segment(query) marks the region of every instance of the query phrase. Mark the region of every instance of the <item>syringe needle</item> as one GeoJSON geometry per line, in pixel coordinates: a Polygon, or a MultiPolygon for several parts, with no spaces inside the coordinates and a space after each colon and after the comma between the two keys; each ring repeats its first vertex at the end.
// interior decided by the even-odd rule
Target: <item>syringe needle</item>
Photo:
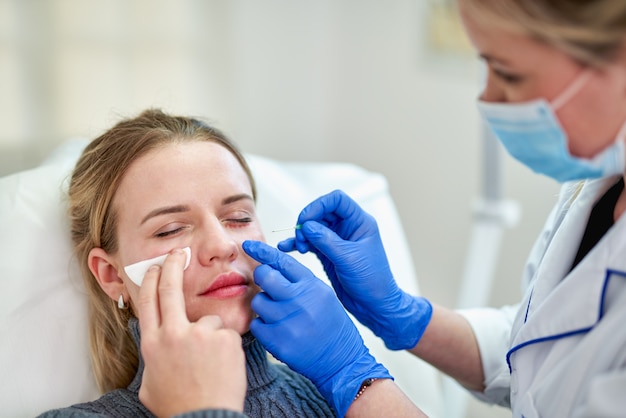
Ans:
{"type": "Polygon", "coordinates": [[[292,226],[289,227],[272,230],[271,232],[278,232],[285,231],[293,229],[301,229],[301,225],[299,223],[298,225],[292,226]]]}

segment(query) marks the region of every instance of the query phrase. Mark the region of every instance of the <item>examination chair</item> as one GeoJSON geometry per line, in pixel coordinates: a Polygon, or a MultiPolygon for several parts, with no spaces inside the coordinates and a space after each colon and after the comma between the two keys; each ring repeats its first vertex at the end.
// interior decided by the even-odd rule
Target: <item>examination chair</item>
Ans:
{"type": "MultiPolygon", "coordinates": [[[[90,368],[87,323],[87,301],[77,262],[72,255],[65,199],[69,176],[75,162],[87,141],[83,139],[72,139],[60,146],[38,167],[0,178],[0,359],[0,417],[33,417],[46,410],[98,398],[99,394],[90,368]]],[[[401,287],[414,294],[418,293],[417,280],[404,234],[384,177],[350,164],[285,162],[254,155],[246,155],[256,180],[258,189],[258,212],[268,243],[275,245],[294,231],[270,232],[294,224],[301,208],[316,197],[337,188],[343,189],[377,219],[393,272],[401,287]]],[[[431,417],[440,417],[443,410],[443,401],[439,376],[435,369],[405,352],[391,352],[367,329],[357,323],[365,342],[379,362],[385,364],[407,395],[431,417]]],[[[317,276],[326,280],[320,264],[313,255],[292,254],[312,269],[317,276]]]]}

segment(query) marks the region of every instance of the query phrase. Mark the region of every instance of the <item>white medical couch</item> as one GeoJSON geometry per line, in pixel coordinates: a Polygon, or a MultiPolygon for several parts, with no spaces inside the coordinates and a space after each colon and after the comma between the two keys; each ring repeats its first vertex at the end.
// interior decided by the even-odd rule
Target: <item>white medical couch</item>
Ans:
{"type": "MultiPolygon", "coordinates": [[[[65,191],[69,174],[86,141],[78,139],[66,142],[38,167],[0,178],[0,359],[0,417],[32,417],[46,410],[96,398],[99,394],[90,369],[87,326],[87,303],[77,263],[72,254],[66,215],[65,191]]],[[[418,291],[417,281],[404,234],[384,177],[349,164],[288,162],[278,161],[255,155],[247,155],[258,185],[258,212],[268,242],[273,245],[290,235],[290,231],[271,233],[272,230],[294,224],[299,210],[317,196],[337,188],[343,189],[377,218],[393,271],[401,287],[416,295],[418,291]]],[[[442,417],[443,403],[439,375],[434,369],[405,352],[391,352],[368,330],[357,323],[367,345],[378,360],[387,366],[405,392],[431,417],[442,417]]],[[[315,256],[294,254],[323,279],[324,273],[315,256]]]]}

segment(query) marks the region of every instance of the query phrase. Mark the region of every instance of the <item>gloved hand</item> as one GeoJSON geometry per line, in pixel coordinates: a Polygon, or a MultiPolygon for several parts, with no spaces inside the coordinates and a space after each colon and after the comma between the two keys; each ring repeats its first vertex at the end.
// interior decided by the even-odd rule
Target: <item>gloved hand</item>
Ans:
{"type": "Polygon", "coordinates": [[[366,347],[358,331],[337,299],[330,287],[313,275],[311,271],[287,254],[258,241],[244,241],[243,248],[247,254],[263,264],[255,268],[254,281],[264,290],[252,299],[252,308],[259,316],[251,322],[250,330],[271,354],[311,380],[340,417],[344,416],[364,380],[368,378],[392,378],[387,369],[377,362],[366,347]]]}
{"type": "Polygon", "coordinates": [[[348,311],[383,340],[389,349],[397,350],[413,348],[421,338],[432,316],[432,305],[424,298],[410,295],[399,288],[392,275],[375,219],[343,192],[336,190],[315,200],[301,211],[297,223],[300,227],[296,232],[295,238],[288,239],[278,244],[278,248],[284,251],[314,252],[321,261],[338,297],[348,311]]]}

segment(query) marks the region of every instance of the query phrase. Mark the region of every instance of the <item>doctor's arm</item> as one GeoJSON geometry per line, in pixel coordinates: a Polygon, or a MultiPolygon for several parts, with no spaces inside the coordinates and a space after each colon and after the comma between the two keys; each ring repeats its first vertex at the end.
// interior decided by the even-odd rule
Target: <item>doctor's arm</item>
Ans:
{"type": "Polygon", "coordinates": [[[478,344],[472,328],[464,316],[453,310],[434,304],[431,320],[418,344],[408,351],[414,355],[434,366],[439,370],[453,378],[466,388],[473,391],[480,392],[484,391],[484,372],[478,344]]]}
{"type": "Polygon", "coordinates": [[[426,417],[400,389],[392,380],[385,379],[376,381],[368,388],[363,393],[359,398],[352,403],[345,416],[348,418],[362,418],[387,416],[418,417],[426,417]]]}

